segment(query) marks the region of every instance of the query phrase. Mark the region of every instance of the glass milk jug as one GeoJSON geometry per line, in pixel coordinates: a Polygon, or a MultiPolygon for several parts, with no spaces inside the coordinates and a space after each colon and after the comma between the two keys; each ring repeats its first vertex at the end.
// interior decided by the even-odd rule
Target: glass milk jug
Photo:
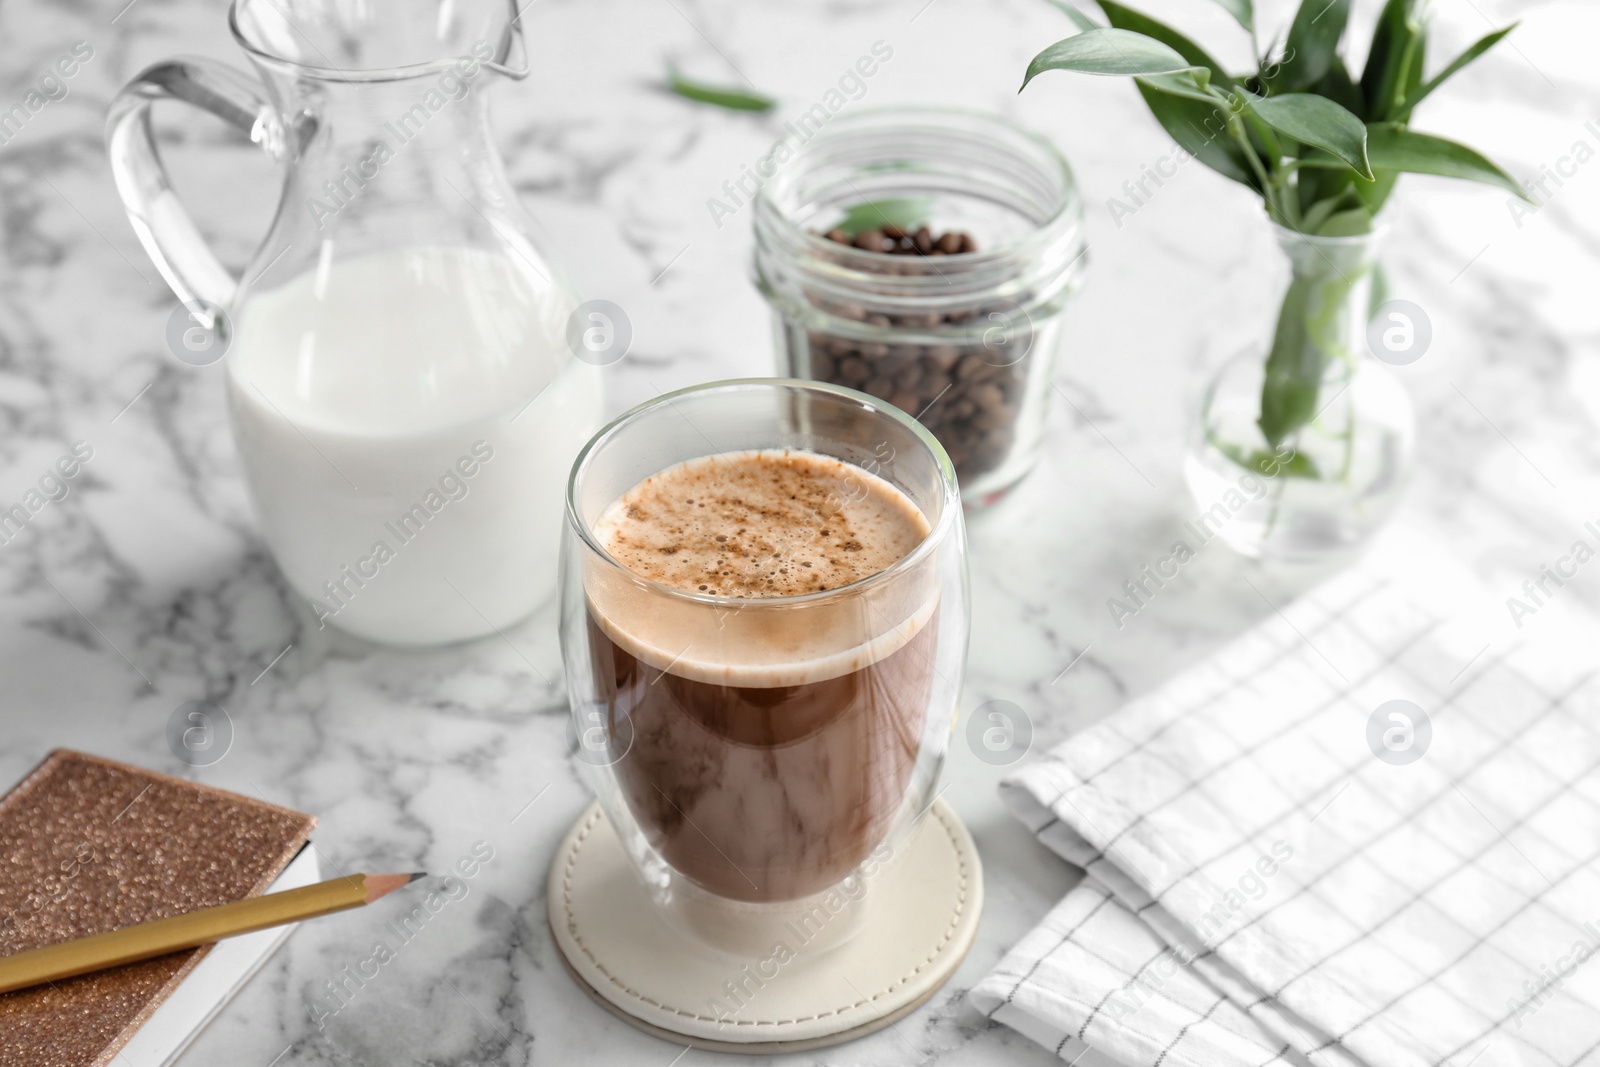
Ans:
{"type": "MultiPolygon", "coordinates": [[[[490,140],[486,89],[500,78],[526,76],[517,12],[509,3],[468,0],[234,0],[229,27],[260,75],[260,83],[210,59],[182,58],[152,65],[121,90],[107,118],[107,144],[116,183],[138,237],[181,302],[173,349],[197,364],[224,352],[224,375],[234,437],[264,536],[290,585],[324,624],[387,643],[434,644],[476,637],[518,621],[553,596],[565,484],[572,459],[601,423],[599,373],[593,352],[567,342],[578,299],[538,242],[490,140]],[[168,98],[195,104],[244,130],[284,170],[281,197],[272,228],[238,279],[218,261],[179,202],[157,155],[150,104],[168,98]]],[[[225,205],[230,191],[215,187],[210,195],[225,205]]]]}

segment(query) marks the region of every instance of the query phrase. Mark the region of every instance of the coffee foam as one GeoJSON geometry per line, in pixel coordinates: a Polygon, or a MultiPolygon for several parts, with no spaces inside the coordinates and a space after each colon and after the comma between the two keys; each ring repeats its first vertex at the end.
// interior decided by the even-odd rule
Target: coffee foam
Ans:
{"type": "Polygon", "coordinates": [[[675,588],[741,599],[800,595],[833,589],[862,580],[898,562],[929,534],[929,523],[907,496],[875,474],[830,456],[783,450],[761,450],[701,457],[661,471],[632,488],[603,515],[594,531],[611,555],[635,574],[675,588]]]}
{"type": "Polygon", "coordinates": [[[814,682],[860,670],[902,648],[934,616],[938,587],[932,557],[872,589],[801,604],[776,603],[773,598],[837,590],[891,567],[923,541],[932,529],[920,509],[896,487],[865,469],[828,456],[785,450],[753,450],[697,458],[651,475],[611,505],[594,525],[595,538],[631,573],[663,585],[724,600],[725,605],[681,601],[591,565],[586,582],[591,614],[610,639],[654,668],[696,681],[749,688],[769,688],[814,682]]]}

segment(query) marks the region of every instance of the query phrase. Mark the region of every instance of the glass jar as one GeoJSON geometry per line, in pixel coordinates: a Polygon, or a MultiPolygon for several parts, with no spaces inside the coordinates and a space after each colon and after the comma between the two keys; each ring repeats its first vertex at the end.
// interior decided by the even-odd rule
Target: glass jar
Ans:
{"type": "Polygon", "coordinates": [[[774,310],[779,374],[846,385],[878,397],[916,417],[939,439],[954,463],[966,508],[987,506],[999,499],[1029,471],[1040,451],[1054,362],[1063,340],[1062,313],[1081,278],[1086,248],[1081,203],[1069,165],[1048,142],[994,115],[961,109],[893,107],[834,118],[779,164],[757,198],[755,221],[755,280],[774,310]],[[892,255],[842,244],[823,236],[854,208],[889,201],[912,210],[935,231],[966,233],[978,251],[943,255],[892,255]]]}
{"type": "Polygon", "coordinates": [[[1205,390],[1185,466],[1186,482],[1202,513],[1196,528],[1252,558],[1312,559],[1358,546],[1381,526],[1397,505],[1412,458],[1415,419],[1410,398],[1394,372],[1371,354],[1368,337],[1377,250],[1385,230],[1353,236],[1316,236],[1277,227],[1276,237],[1288,260],[1289,278],[1267,354],[1249,353],[1227,362],[1205,390]]]}

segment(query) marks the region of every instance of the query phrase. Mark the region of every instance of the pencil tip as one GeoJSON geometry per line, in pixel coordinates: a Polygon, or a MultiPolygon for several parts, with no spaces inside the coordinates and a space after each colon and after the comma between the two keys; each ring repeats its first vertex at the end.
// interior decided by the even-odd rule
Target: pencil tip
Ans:
{"type": "Polygon", "coordinates": [[[366,903],[370,904],[396,890],[427,876],[425,872],[403,874],[364,874],[366,893],[366,903]]]}

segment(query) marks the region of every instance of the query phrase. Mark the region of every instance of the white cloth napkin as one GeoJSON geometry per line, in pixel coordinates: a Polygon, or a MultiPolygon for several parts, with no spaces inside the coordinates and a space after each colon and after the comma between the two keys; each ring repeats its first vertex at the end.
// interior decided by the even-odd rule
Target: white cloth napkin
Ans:
{"type": "Polygon", "coordinates": [[[1216,657],[1029,764],[1002,788],[1009,806],[1046,844],[1090,875],[969,994],[974,1006],[1072,1059],[1088,1044],[1130,1065],[1385,1067],[1600,1064],[1600,959],[1600,744],[1600,643],[1593,627],[1545,627],[1540,641],[1491,641],[1511,628],[1455,614],[1471,583],[1445,569],[1424,579],[1390,557],[1371,559],[1280,612],[1216,657]]]}

